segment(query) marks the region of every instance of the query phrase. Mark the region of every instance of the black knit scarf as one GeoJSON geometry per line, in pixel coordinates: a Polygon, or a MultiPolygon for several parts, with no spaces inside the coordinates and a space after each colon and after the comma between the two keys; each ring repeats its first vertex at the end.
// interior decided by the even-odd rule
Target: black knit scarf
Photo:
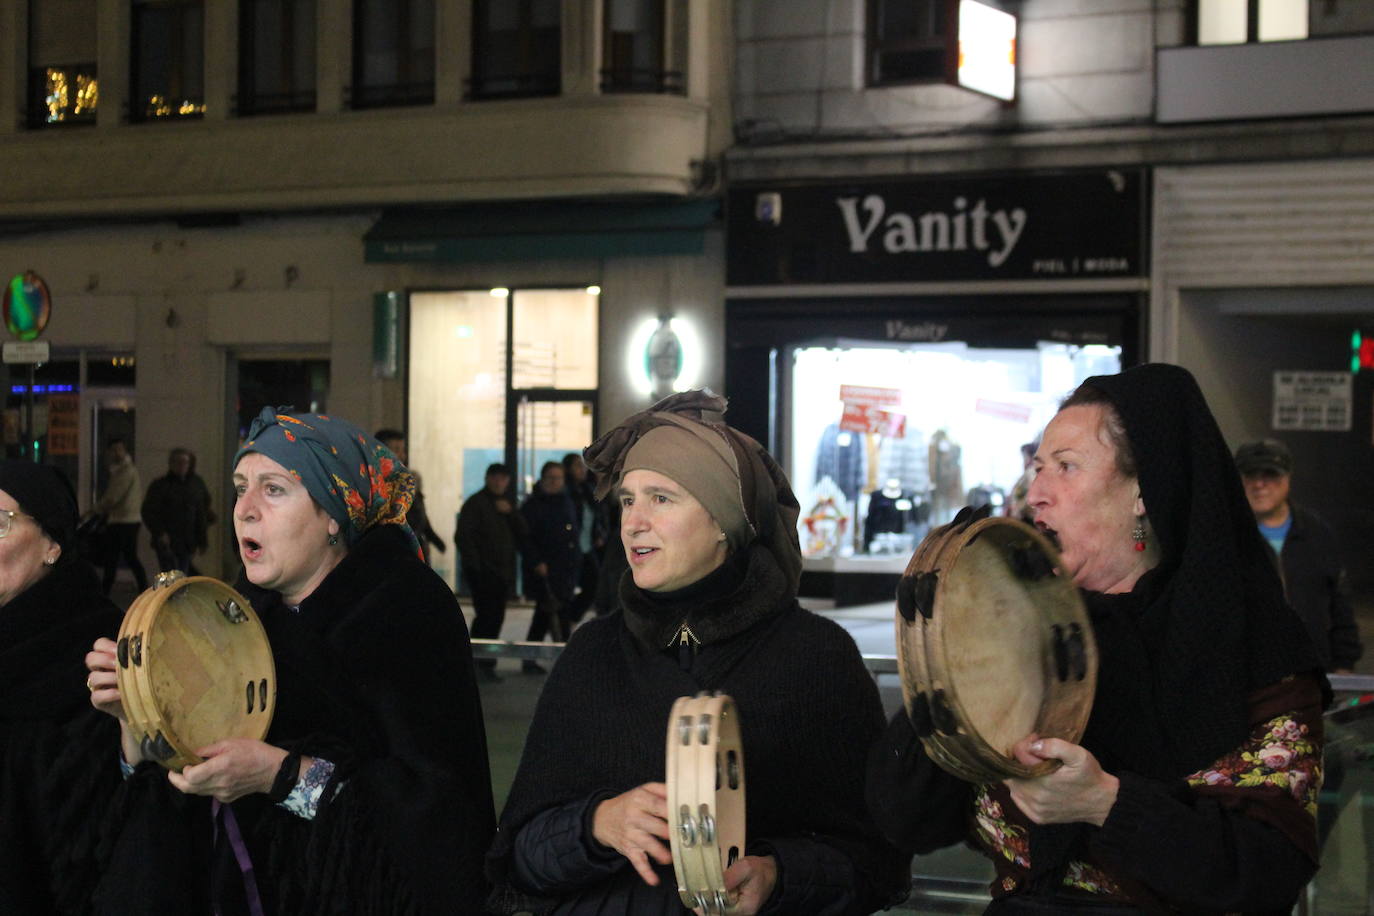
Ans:
{"type": "MultiPolygon", "coordinates": [[[[1320,673],[1320,662],[1301,622],[1284,601],[1281,586],[1249,510],[1229,449],[1192,375],[1178,366],[1148,363],[1117,375],[1092,377],[1082,384],[1104,393],[1121,418],[1136,462],[1143,503],[1163,560],[1126,595],[1086,595],[1100,656],[1096,696],[1083,742],[1108,772],[1126,770],[1161,779],[1181,779],[1241,744],[1249,733],[1248,696],[1258,689],[1298,672],[1320,673]]],[[[1031,828],[1032,884],[1054,886],[1088,831],[1084,824],[1031,828]]]]}

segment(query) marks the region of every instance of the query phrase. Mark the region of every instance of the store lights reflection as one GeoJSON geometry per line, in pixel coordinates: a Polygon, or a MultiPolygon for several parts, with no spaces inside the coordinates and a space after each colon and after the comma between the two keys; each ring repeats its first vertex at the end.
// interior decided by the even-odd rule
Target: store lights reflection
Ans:
{"type": "MultiPolygon", "coordinates": [[[[32,387],[32,394],[39,394],[72,393],[78,390],[77,386],[69,384],[37,384],[32,387]]],[[[30,386],[18,384],[10,387],[11,394],[30,394],[30,386]]]]}

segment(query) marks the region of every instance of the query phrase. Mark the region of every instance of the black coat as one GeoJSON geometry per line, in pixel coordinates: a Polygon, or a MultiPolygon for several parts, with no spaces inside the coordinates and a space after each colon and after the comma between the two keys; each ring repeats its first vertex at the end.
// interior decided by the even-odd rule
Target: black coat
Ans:
{"type": "Polygon", "coordinates": [[[107,812],[121,785],[117,766],[118,728],[115,720],[90,706],[84,657],[98,637],[117,634],[121,613],[100,591],[94,571],[82,561],[61,562],[53,571],[0,609],[0,913],[10,915],[87,913],[90,894],[98,876],[99,831],[108,821],[107,812]]]}
{"type": "MultiPolygon", "coordinates": [[[[366,533],[296,612],[283,605],[279,594],[238,583],[260,615],[271,640],[278,681],[278,706],[266,741],[337,765],[314,820],[306,821],[254,794],[231,805],[247,842],[268,912],[301,916],[318,913],[452,914],[475,911],[486,891],[480,863],[495,823],[482,718],[464,619],[450,589],[417,557],[399,528],[382,525],[366,533]]],[[[230,899],[239,879],[232,860],[207,848],[211,821],[209,799],[177,794],[156,765],[143,763],[128,781],[124,815],[127,823],[109,880],[102,889],[100,912],[205,912],[212,885],[218,901],[230,899]]]]}
{"type": "Polygon", "coordinates": [[[570,600],[574,594],[580,570],[581,554],[579,543],[581,519],[573,499],[565,490],[553,495],[537,490],[528,496],[520,510],[527,524],[529,536],[525,556],[525,570],[524,587],[527,594],[538,596],[532,589],[535,582],[533,567],[543,562],[548,568],[548,584],[555,598],[563,602],[570,600]]]}
{"type": "Polygon", "coordinates": [[[496,578],[509,589],[515,585],[517,552],[526,541],[528,532],[524,517],[515,507],[515,500],[508,495],[497,496],[485,487],[466,499],[460,511],[454,537],[459,553],[464,578],[470,583],[485,578],[496,578]],[[511,505],[510,511],[502,513],[496,506],[497,500],[505,500],[511,505]]]}
{"type": "Polygon", "coordinates": [[[210,497],[204,481],[193,472],[182,478],[170,473],[156,479],[148,488],[141,507],[141,517],[155,543],[161,534],[168,534],[173,550],[188,553],[206,548],[209,519],[210,497]]]}
{"type": "MultiPolygon", "coordinates": [[[[577,629],[544,686],[488,865],[494,880],[507,891],[540,894],[559,916],[608,913],[683,914],[671,866],[658,867],[659,886],[645,886],[625,858],[593,841],[588,820],[598,801],[666,776],[665,738],[670,709],[676,698],[714,689],[732,696],[740,717],[745,757],[748,854],[776,856],[780,880],[766,913],[827,915],[868,913],[887,904],[905,888],[904,862],[880,836],[864,806],[863,768],[868,748],[882,730],[883,718],[876,689],[850,636],[836,624],[801,609],[786,591],[781,571],[751,566],[743,587],[715,604],[726,614],[744,618],[745,629],[712,639],[712,621],[689,617],[704,643],[696,653],[649,646],[632,632],[624,611],[592,620],[577,629]]],[[[514,911],[512,895],[494,900],[495,911],[514,911]]],[[[771,564],[765,551],[755,556],[771,564]]]]}
{"type": "Polygon", "coordinates": [[[1311,511],[1290,502],[1293,522],[1280,554],[1280,570],[1287,599],[1305,624],[1326,670],[1352,668],[1362,655],[1363,649],[1348,592],[1348,585],[1340,557],[1340,547],[1333,532],[1321,518],[1311,511]]]}

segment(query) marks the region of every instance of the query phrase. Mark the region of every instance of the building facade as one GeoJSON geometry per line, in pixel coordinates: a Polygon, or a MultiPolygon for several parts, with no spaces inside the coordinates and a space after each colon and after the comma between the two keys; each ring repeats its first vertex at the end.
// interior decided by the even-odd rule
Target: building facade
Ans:
{"type": "Polygon", "coordinates": [[[6,450],[15,455],[33,448],[69,469],[87,506],[102,482],[98,446],[111,434],[129,435],[145,482],[164,472],[169,448],[190,446],[218,499],[208,572],[233,571],[228,465],[249,419],[267,404],[327,410],[367,427],[404,426],[437,530],[447,539],[461,498],[479,485],[488,459],[515,460],[522,476],[538,475],[537,462],[586,444],[600,418],[612,421],[649,403],[653,389],[695,382],[721,384],[721,365],[702,356],[720,345],[723,246],[718,199],[720,157],[729,142],[731,21],[726,4],[660,0],[244,0],[240,2],[109,0],[1,0],[0,10],[0,259],[7,279],[33,272],[50,291],[49,360],[41,366],[9,365],[6,450]],[[659,324],[676,350],[656,375],[641,353],[659,324]]]}

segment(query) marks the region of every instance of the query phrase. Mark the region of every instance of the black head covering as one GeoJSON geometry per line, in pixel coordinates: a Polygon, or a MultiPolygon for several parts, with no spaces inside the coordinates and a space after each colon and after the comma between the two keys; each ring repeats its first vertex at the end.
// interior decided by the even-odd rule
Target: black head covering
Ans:
{"type": "MultiPolygon", "coordinates": [[[[1248,695],[1291,674],[1309,671],[1321,677],[1319,660],[1302,623],[1286,603],[1269,548],[1259,534],[1226,443],[1192,374],[1169,364],[1145,364],[1115,375],[1088,377],[1078,390],[1092,389],[1106,398],[1121,420],[1135,461],[1144,507],[1162,559],[1127,595],[1085,594],[1099,651],[1099,672],[1093,708],[1082,742],[1109,772],[1129,771],[1165,780],[1179,779],[1207,766],[1243,743],[1249,733],[1248,695]]],[[[1058,887],[1064,866],[1087,835],[1083,824],[1031,827],[1032,886],[1058,887]]]]}
{"type": "MultiPolygon", "coordinates": [[[[1105,394],[1121,419],[1136,462],[1144,506],[1162,555],[1159,567],[1136,585],[1137,617],[1129,631],[1138,644],[1107,647],[1114,657],[1124,648],[1137,654],[1150,673],[1146,684],[1125,682],[1106,664],[1089,730],[1104,739],[1108,719],[1117,713],[1112,697],[1130,694],[1149,705],[1166,741],[1168,757],[1156,757],[1161,775],[1182,776],[1206,765],[1241,743],[1249,732],[1247,701],[1249,694],[1290,674],[1320,668],[1320,662],[1301,622],[1288,606],[1273,562],[1254,522],[1229,449],[1192,374],[1178,366],[1149,363],[1112,376],[1095,376],[1082,384],[1105,394]]],[[[1142,770],[1139,758],[1131,760],[1133,770],[1142,770]]]]}
{"type": "Polygon", "coordinates": [[[56,468],[18,459],[0,460],[0,487],[17,501],[21,510],[34,517],[45,533],[62,548],[64,556],[74,552],[78,514],[77,504],[73,488],[64,474],[56,468]]]}

